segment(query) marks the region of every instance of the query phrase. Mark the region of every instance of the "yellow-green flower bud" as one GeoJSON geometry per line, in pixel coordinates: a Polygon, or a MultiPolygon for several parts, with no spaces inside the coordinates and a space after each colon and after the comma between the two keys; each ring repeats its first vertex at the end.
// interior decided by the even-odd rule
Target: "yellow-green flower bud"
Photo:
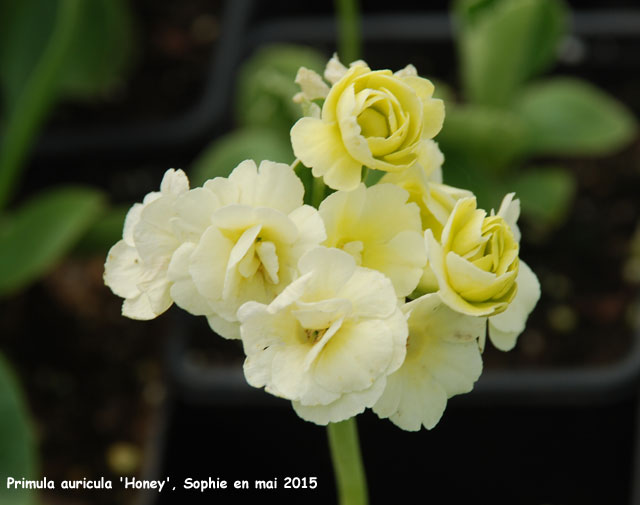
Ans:
{"type": "Polygon", "coordinates": [[[436,240],[430,229],[425,232],[430,266],[437,279],[441,299],[450,307],[460,313],[477,316],[493,316],[504,311],[515,296],[517,289],[516,279],[519,267],[519,245],[510,226],[501,215],[493,215],[487,216],[486,212],[477,208],[475,196],[458,200],[443,230],[440,243],[436,240]]]}

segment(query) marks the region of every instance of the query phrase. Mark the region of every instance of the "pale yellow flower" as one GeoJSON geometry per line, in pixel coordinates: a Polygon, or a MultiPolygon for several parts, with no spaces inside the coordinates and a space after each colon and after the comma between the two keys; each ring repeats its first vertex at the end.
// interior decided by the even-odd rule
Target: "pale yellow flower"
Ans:
{"type": "Polygon", "coordinates": [[[373,407],[373,411],[381,418],[388,418],[400,428],[411,431],[417,431],[423,426],[428,429],[433,428],[440,419],[445,409],[448,397],[471,391],[482,370],[482,361],[477,339],[484,337],[487,320],[457,313],[443,304],[437,294],[433,292],[404,305],[403,310],[408,316],[409,333],[406,357],[401,367],[387,378],[385,391],[373,407]]]}
{"type": "Polygon", "coordinates": [[[425,166],[428,156],[428,140],[434,137],[441,129],[444,117],[444,103],[432,97],[434,88],[431,82],[418,76],[414,67],[410,66],[394,74],[389,70],[372,71],[363,61],[354,62],[347,71],[335,57],[328,64],[325,76],[333,85],[327,92],[318,76],[305,69],[297,77],[303,91],[295,99],[309,103],[327,93],[319,117],[312,112],[312,117],[301,118],[291,129],[291,140],[295,155],[306,165],[311,167],[314,177],[323,177],[325,183],[332,188],[342,190],[355,190],[361,179],[362,166],[389,172],[400,172],[421,161],[425,166]]]}
{"type": "Polygon", "coordinates": [[[476,199],[472,197],[458,200],[442,232],[441,240],[437,241],[431,229],[424,232],[427,245],[429,264],[438,282],[439,293],[444,303],[460,313],[477,316],[494,316],[505,310],[516,294],[519,259],[519,245],[511,227],[502,215],[488,215],[485,211],[476,208],[476,199]]]}
{"type": "Polygon", "coordinates": [[[248,160],[237,166],[228,178],[215,178],[181,198],[177,205],[179,217],[175,225],[184,231],[184,242],[175,253],[169,267],[168,278],[172,281],[171,295],[179,306],[195,315],[205,315],[213,329],[225,338],[239,338],[239,325],[236,314],[238,308],[248,300],[270,303],[297,275],[297,262],[306,251],[322,242],[326,237],[323,223],[316,209],[303,204],[303,185],[289,165],[264,161],[257,168],[253,161],[248,160]],[[194,223],[191,230],[187,223],[194,223]]]}
{"type": "Polygon", "coordinates": [[[117,295],[125,299],[122,306],[122,312],[126,317],[143,320],[153,319],[168,309],[173,302],[169,292],[171,284],[167,277],[167,271],[172,255],[181,244],[171,220],[176,216],[175,203],[178,198],[189,191],[189,183],[184,171],[169,169],[162,179],[160,192],[149,193],[142,203],[137,203],[130,209],[125,220],[123,238],[112,247],[106,259],[104,277],[105,284],[117,295]]]}
{"type": "Polygon", "coordinates": [[[305,254],[299,261],[300,277],[295,280],[269,305],[253,302],[246,303],[237,311],[241,325],[241,336],[246,356],[244,370],[247,381],[254,387],[264,387],[271,394],[291,400],[295,410],[302,418],[321,425],[351,418],[376,402],[384,390],[387,376],[397,370],[404,360],[407,334],[407,322],[399,307],[391,282],[382,273],[357,266],[351,256],[340,250],[318,247],[305,254]]]}
{"type": "Polygon", "coordinates": [[[354,191],[337,191],[325,199],[318,209],[327,229],[327,238],[324,245],[341,249],[352,255],[358,265],[377,270],[385,274],[392,282],[399,297],[405,297],[415,289],[426,263],[426,253],[418,207],[413,203],[407,203],[408,193],[399,187],[389,184],[378,184],[368,188],[361,183],[354,191]]]}

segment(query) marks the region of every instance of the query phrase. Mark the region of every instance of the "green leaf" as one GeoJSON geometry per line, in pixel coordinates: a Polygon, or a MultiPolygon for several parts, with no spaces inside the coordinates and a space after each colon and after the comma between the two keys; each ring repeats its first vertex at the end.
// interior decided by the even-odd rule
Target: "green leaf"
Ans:
{"type": "Polygon", "coordinates": [[[486,174],[501,173],[511,164],[522,157],[526,151],[528,131],[525,124],[517,115],[505,110],[483,106],[458,106],[448,105],[443,129],[436,138],[444,154],[447,161],[456,159],[486,174]]]}
{"type": "Polygon", "coordinates": [[[96,254],[102,254],[106,255],[109,249],[122,238],[124,221],[131,205],[120,205],[107,208],[97,217],[91,226],[81,238],[76,246],[73,254],[91,255],[96,254]]]}
{"type": "Polygon", "coordinates": [[[313,49],[299,46],[281,45],[274,45],[259,49],[240,69],[237,89],[236,114],[239,124],[243,126],[272,128],[288,133],[295,121],[301,117],[302,113],[300,105],[293,102],[293,96],[301,90],[294,82],[298,69],[303,66],[322,74],[327,58],[313,49]]]}
{"type": "Polygon", "coordinates": [[[30,505],[35,503],[35,491],[28,489],[6,489],[7,478],[12,477],[17,480],[24,479],[35,479],[37,471],[37,459],[35,438],[23,396],[15,376],[10,368],[6,358],[0,352],[0,474],[3,480],[0,490],[0,503],[15,505],[30,505]]]}
{"type": "Polygon", "coordinates": [[[506,187],[502,179],[491,173],[484,173],[475,166],[460,158],[448,157],[443,167],[443,177],[446,184],[472,191],[477,199],[478,207],[488,210],[493,209],[497,210],[504,196],[507,192],[512,190],[506,187]]]}
{"type": "Polygon", "coordinates": [[[92,224],[103,208],[103,197],[101,193],[92,189],[76,187],[64,187],[47,191],[33,198],[13,213],[5,216],[0,223],[0,296],[9,294],[25,286],[45,273],[72,248],[80,237],[92,224]]]}
{"type": "Polygon", "coordinates": [[[449,85],[443,81],[436,79],[430,77],[429,79],[434,86],[434,90],[433,97],[441,99],[445,102],[445,107],[449,107],[450,104],[454,104],[456,94],[453,88],[449,85]]]}
{"type": "MultiPolygon", "coordinates": [[[[119,82],[132,59],[133,39],[132,23],[128,3],[124,0],[93,0],[81,2],[79,15],[82,22],[76,23],[72,36],[73,41],[59,70],[58,89],[59,94],[82,98],[92,97],[106,92],[119,82]]],[[[65,0],[0,0],[0,81],[2,85],[5,108],[9,111],[20,94],[48,44],[57,19],[57,11],[65,0]]]]}
{"type": "Polygon", "coordinates": [[[525,169],[507,184],[511,191],[515,191],[516,197],[520,199],[523,216],[539,228],[544,228],[558,225],[564,220],[576,190],[576,182],[568,171],[559,167],[533,167],[525,169]]]}
{"type": "Polygon", "coordinates": [[[462,78],[467,99],[473,103],[503,106],[509,104],[518,90],[526,80],[548,68],[554,62],[557,47],[566,30],[567,12],[564,3],[559,0],[496,0],[492,1],[461,1],[455,10],[459,27],[458,39],[462,78]]]}
{"type": "Polygon", "coordinates": [[[611,153],[621,148],[633,139],[637,132],[636,121],[630,112],[617,100],[586,82],[570,78],[553,78],[527,87],[514,105],[517,111],[530,128],[529,140],[531,153],[558,155],[597,155],[611,153]]]}
{"type": "Polygon", "coordinates": [[[75,98],[89,99],[108,92],[122,82],[123,76],[133,61],[134,37],[132,18],[128,2],[124,0],[92,0],[82,2],[82,22],[77,24],[74,36],[75,43],[68,55],[60,84],[62,93],[75,98]]]}
{"type": "Polygon", "coordinates": [[[208,146],[193,163],[189,175],[192,186],[200,186],[207,180],[216,177],[227,177],[238,164],[247,159],[252,159],[258,164],[264,160],[291,164],[294,159],[290,142],[288,137],[277,131],[265,129],[245,129],[235,131],[218,139],[208,146]]]}

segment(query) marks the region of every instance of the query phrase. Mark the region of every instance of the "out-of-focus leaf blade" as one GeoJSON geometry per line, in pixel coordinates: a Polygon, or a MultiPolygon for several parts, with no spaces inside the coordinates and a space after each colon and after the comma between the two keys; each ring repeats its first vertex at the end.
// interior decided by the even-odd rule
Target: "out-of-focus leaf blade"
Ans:
{"type": "Polygon", "coordinates": [[[258,164],[264,160],[292,164],[294,157],[289,138],[280,132],[266,129],[244,129],[235,131],[220,138],[209,145],[193,163],[189,174],[192,187],[201,185],[207,180],[216,177],[226,177],[241,162],[247,159],[252,159],[258,164]]]}
{"type": "Polygon", "coordinates": [[[449,105],[443,128],[436,138],[445,156],[445,160],[461,159],[466,165],[488,174],[502,172],[512,163],[522,157],[526,151],[527,141],[527,129],[524,122],[516,115],[509,111],[485,106],[459,106],[449,105]]]}
{"type": "Polygon", "coordinates": [[[458,41],[460,53],[461,73],[467,98],[473,103],[503,106],[508,104],[522,84],[528,79],[549,67],[554,61],[557,47],[566,30],[567,10],[560,0],[498,0],[492,1],[462,1],[455,11],[458,15],[458,41]]]}
{"type": "Polygon", "coordinates": [[[531,153],[562,155],[593,155],[609,153],[621,148],[637,134],[637,126],[634,117],[620,102],[588,83],[580,80],[569,78],[553,78],[527,87],[515,104],[515,108],[528,125],[530,131],[529,139],[531,153]]]}
{"type": "Polygon", "coordinates": [[[114,86],[121,82],[124,73],[130,65],[133,57],[133,29],[129,3],[125,0],[92,0],[82,2],[82,22],[77,24],[74,36],[75,43],[68,55],[60,83],[62,93],[77,98],[89,98],[107,92],[114,86]]]}
{"type": "Polygon", "coordinates": [[[6,112],[13,107],[27,80],[43,51],[52,33],[56,18],[57,0],[26,0],[17,2],[13,0],[0,0],[0,82],[2,86],[2,93],[6,112]]]}
{"type": "MultiPolygon", "coordinates": [[[[73,42],[60,69],[57,90],[59,94],[85,98],[104,93],[121,80],[122,74],[131,61],[133,46],[133,30],[128,4],[125,0],[93,0],[80,2],[81,22],[76,24],[72,36],[73,42]]],[[[11,110],[49,42],[61,3],[68,0],[0,0],[0,81],[6,110],[11,110]]]]}
{"type": "Polygon", "coordinates": [[[3,479],[2,486],[0,486],[0,503],[15,505],[32,505],[35,501],[35,494],[33,490],[27,489],[7,489],[7,478],[12,477],[17,480],[24,478],[29,479],[36,478],[37,466],[36,446],[32,427],[23,397],[17,381],[4,355],[0,352],[0,474],[3,479]]]}
{"type": "Polygon", "coordinates": [[[294,95],[300,91],[299,86],[294,82],[298,69],[303,66],[322,74],[326,61],[325,57],[311,48],[287,45],[273,45],[258,50],[241,68],[238,81],[236,107],[236,116],[240,125],[250,127],[265,127],[288,132],[293,124],[302,114],[301,106],[292,101],[294,95]]]}
{"type": "Polygon", "coordinates": [[[66,187],[50,190],[33,198],[11,214],[4,216],[0,224],[0,296],[9,294],[23,287],[45,273],[73,247],[76,242],[94,221],[103,208],[103,195],[96,190],[78,187],[66,187]]]}
{"type": "Polygon", "coordinates": [[[569,172],[559,167],[531,167],[523,170],[509,182],[510,191],[515,191],[516,197],[520,199],[522,212],[525,217],[539,228],[543,228],[559,224],[564,219],[575,194],[575,180],[569,172]]]}
{"type": "Polygon", "coordinates": [[[477,199],[478,207],[488,210],[493,209],[498,209],[504,195],[509,191],[501,178],[489,173],[484,172],[472,164],[468,164],[465,160],[452,156],[447,158],[443,167],[443,174],[444,182],[449,185],[469,190],[473,192],[477,199]]]}
{"type": "Polygon", "coordinates": [[[131,206],[129,205],[120,205],[106,208],[96,219],[79,241],[73,253],[88,255],[95,254],[102,254],[106,255],[111,246],[122,238],[124,222],[126,216],[131,206]]]}

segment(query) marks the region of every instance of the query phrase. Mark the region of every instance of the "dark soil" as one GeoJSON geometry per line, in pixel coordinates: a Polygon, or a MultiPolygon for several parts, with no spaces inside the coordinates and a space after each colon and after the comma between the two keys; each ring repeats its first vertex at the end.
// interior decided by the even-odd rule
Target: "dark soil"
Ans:
{"type": "Polygon", "coordinates": [[[41,474],[57,482],[66,479],[98,480],[103,476],[114,481],[114,491],[47,491],[46,498],[49,503],[99,504],[132,503],[135,492],[121,493],[116,483],[120,475],[140,475],[152,461],[145,461],[144,457],[160,418],[166,394],[162,354],[167,333],[167,319],[162,317],[147,323],[133,322],[120,315],[120,302],[102,282],[103,257],[89,260],[70,260],[59,267],[41,283],[0,305],[0,345],[18,374],[34,419],[41,457],[41,474]]]}

